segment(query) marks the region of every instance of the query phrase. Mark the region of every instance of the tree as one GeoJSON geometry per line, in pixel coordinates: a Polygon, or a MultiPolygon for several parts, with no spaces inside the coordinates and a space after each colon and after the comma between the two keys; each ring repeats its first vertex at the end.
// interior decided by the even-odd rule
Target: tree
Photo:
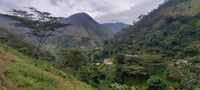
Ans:
{"type": "Polygon", "coordinates": [[[189,46],[185,48],[184,47],[183,51],[185,55],[192,56],[199,54],[198,48],[193,46],[189,46]]]}
{"type": "Polygon", "coordinates": [[[124,72],[125,70],[125,73],[131,76],[131,75],[135,76],[136,75],[147,75],[146,71],[145,73],[145,68],[140,66],[134,65],[130,65],[132,66],[125,67],[124,72]]]}
{"type": "Polygon", "coordinates": [[[20,27],[24,27],[28,28],[29,32],[28,33],[29,35],[35,37],[38,42],[38,44],[36,50],[39,54],[39,52],[41,48],[45,43],[50,36],[54,36],[56,32],[60,32],[58,28],[60,28],[68,25],[70,24],[64,24],[59,22],[60,19],[63,19],[59,17],[52,17],[50,13],[46,12],[42,12],[37,10],[36,8],[30,7],[29,6],[29,11],[19,10],[13,9],[13,14],[15,15],[14,19],[18,21],[19,21],[19,23],[15,23],[16,25],[20,27]]]}
{"type": "Polygon", "coordinates": [[[199,68],[200,64],[199,63],[195,63],[193,64],[181,64],[182,70],[181,70],[184,76],[182,77],[181,78],[181,83],[180,81],[181,87],[181,89],[192,90],[194,90],[196,88],[200,88],[199,84],[200,86],[200,66],[199,68]]]}
{"type": "Polygon", "coordinates": [[[147,73],[145,68],[141,66],[135,65],[130,65],[132,66],[127,66],[122,68],[122,70],[123,76],[122,74],[123,79],[123,83],[128,85],[132,85],[132,84],[145,82],[149,77],[149,75],[147,73]]]}
{"type": "Polygon", "coordinates": [[[161,77],[154,77],[150,78],[147,82],[148,86],[147,90],[168,90],[168,87],[165,80],[160,78],[161,77]]]}
{"type": "Polygon", "coordinates": [[[124,59],[125,59],[124,55],[122,54],[117,54],[114,59],[116,60],[118,64],[122,64],[124,59]]]}
{"type": "Polygon", "coordinates": [[[87,60],[88,57],[80,50],[82,49],[76,48],[69,48],[65,50],[62,52],[62,54],[65,59],[63,62],[63,66],[67,66],[73,69],[73,70],[77,70],[81,67],[85,65],[87,65],[88,61],[87,60]]]}
{"type": "Polygon", "coordinates": [[[195,57],[190,60],[192,63],[200,63],[200,57],[195,57]]]}

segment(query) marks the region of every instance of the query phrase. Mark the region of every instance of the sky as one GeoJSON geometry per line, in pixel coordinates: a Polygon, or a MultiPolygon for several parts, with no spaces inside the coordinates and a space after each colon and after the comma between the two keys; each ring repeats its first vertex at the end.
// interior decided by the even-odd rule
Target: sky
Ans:
{"type": "Polygon", "coordinates": [[[84,12],[88,14],[96,20],[97,22],[102,23],[109,23],[122,22],[127,24],[131,24],[139,18],[137,17],[143,14],[147,14],[154,9],[155,9],[161,4],[165,1],[163,0],[0,0],[0,13],[9,14],[10,14],[12,9],[24,9],[27,7],[34,7],[39,10],[52,13],[53,16],[62,17],[68,17],[73,14],[78,13],[84,12]]]}

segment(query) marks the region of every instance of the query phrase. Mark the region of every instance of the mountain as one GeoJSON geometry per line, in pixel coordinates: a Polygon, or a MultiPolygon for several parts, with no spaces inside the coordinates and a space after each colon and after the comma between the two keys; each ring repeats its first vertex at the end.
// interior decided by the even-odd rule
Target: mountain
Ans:
{"type": "Polygon", "coordinates": [[[188,56],[188,54],[186,54],[185,50],[189,48],[196,50],[197,46],[194,45],[194,43],[198,44],[199,36],[199,20],[200,10],[196,8],[200,8],[199,3],[200,5],[200,1],[196,0],[168,0],[168,1],[159,6],[159,8],[154,10],[147,15],[145,15],[141,16],[139,21],[135,24],[126,29],[124,29],[123,32],[120,32],[116,34],[114,39],[110,40],[109,44],[104,46],[106,47],[110,44],[112,48],[118,49],[116,51],[120,52],[122,51],[126,51],[130,53],[141,54],[164,54],[168,56],[174,56],[183,57],[181,58],[188,56]]]}
{"type": "MultiPolygon", "coordinates": [[[[199,68],[200,64],[200,4],[200,0],[165,0],[165,2],[156,9],[152,11],[147,15],[142,15],[139,17],[139,21],[125,29],[120,32],[116,33],[113,38],[106,41],[100,52],[96,52],[93,57],[91,61],[100,62],[105,57],[110,58],[117,66],[118,64],[116,71],[112,73],[118,73],[113,80],[119,80],[115,82],[119,82],[124,85],[136,85],[133,87],[141,87],[138,89],[147,89],[147,90],[151,87],[157,86],[159,84],[152,85],[151,81],[151,79],[153,83],[152,77],[159,77],[164,80],[159,79],[159,81],[166,81],[167,86],[168,86],[172,89],[177,89],[184,90],[182,89],[190,90],[194,90],[199,88],[200,82],[200,78],[198,77],[200,74],[199,68]],[[194,77],[189,77],[192,75],[194,77]]],[[[158,90],[155,88],[151,90],[158,90]]]]}
{"type": "Polygon", "coordinates": [[[114,35],[114,32],[106,27],[102,25],[97,22],[87,14],[85,13],[78,13],[66,18],[61,20],[62,23],[68,23],[72,25],[67,27],[62,28],[63,33],[57,35],[49,40],[51,43],[51,44],[55,45],[55,43],[57,47],[77,47],[84,49],[90,47],[98,47],[102,45],[104,41],[110,38],[114,35]]]}
{"type": "MultiPolygon", "coordinates": [[[[87,48],[94,47],[98,47],[104,44],[102,42],[110,38],[114,35],[114,32],[106,27],[102,25],[97,22],[91,17],[88,14],[84,13],[78,13],[66,18],[63,19],[59,22],[64,23],[69,23],[72,25],[61,29],[62,33],[59,33],[55,36],[50,38],[49,41],[50,46],[49,44],[47,47],[51,46],[58,47],[66,48],[67,47],[76,47],[84,49],[87,48]]],[[[20,27],[16,27],[13,23],[18,22],[14,20],[13,21],[12,16],[1,14],[0,15],[0,26],[3,27],[10,28],[14,28],[16,33],[23,34],[27,40],[28,40],[33,43],[36,43],[36,41],[33,37],[27,36],[26,32],[28,32],[28,29],[26,28],[20,27]]]]}
{"type": "Polygon", "coordinates": [[[121,29],[126,28],[130,25],[119,22],[116,22],[118,23],[107,23],[101,24],[112,30],[115,32],[119,32],[121,29]]]}
{"type": "Polygon", "coordinates": [[[28,29],[23,27],[19,27],[15,26],[14,22],[15,23],[19,22],[15,20],[14,21],[13,16],[5,14],[1,14],[0,12],[0,27],[7,28],[8,30],[12,30],[10,31],[17,33],[15,34],[20,34],[21,36],[22,37],[27,40],[31,42],[32,43],[37,43],[37,42],[34,37],[28,36],[27,33],[28,32],[30,31],[28,29]]]}

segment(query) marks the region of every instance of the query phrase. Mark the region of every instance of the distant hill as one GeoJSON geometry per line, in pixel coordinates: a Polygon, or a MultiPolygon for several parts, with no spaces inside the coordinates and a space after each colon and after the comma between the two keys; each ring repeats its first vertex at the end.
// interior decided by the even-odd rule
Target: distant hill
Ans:
{"type": "MultiPolygon", "coordinates": [[[[61,28],[61,29],[63,33],[62,33],[50,38],[50,40],[48,41],[50,45],[48,46],[61,47],[59,48],[76,47],[81,48],[83,49],[91,47],[98,47],[102,45],[104,41],[110,38],[114,35],[114,32],[106,27],[102,25],[97,22],[91,17],[88,14],[84,13],[78,13],[66,18],[62,19],[61,22],[64,23],[69,23],[72,25],[67,27],[61,28]]],[[[32,43],[36,43],[34,38],[26,36],[26,32],[28,32],[28,29],[26,28],[13,26],[16,21],[11,18],[11,16],[2,14],[0,14],[0,26],[2,27],[9,28],[13,28],[16,30],[17,28],[17,33],[25,35],[25,38],[32,42],[32,43]]]]}
{"type": "Polygon", "coordinates": [[[26,28],[21,27],[17,27],[13,24],[18,22],[14,20],[13,20],[11,15],[3,14],[0,13],[0,27],[7,28],[7,29],[12,31],[13,32],[18,33],[16,34],[21,34],[21,35],[24,39],[28,40],[32,43],[37,43],[35,39],[36,38],[31,37],[26,34],[29,30],[26,28]]]}
{"type": "Polygon", "coordinates": [[[121,29],[126,28],[130,25],[119,22],[116,22],[118,23],[107,23],[101,24],[107,27],[115,32],[119,32],[121,29]]]}
{"type": "Polygon", "coordinates": [[[59,47],[64,47],[62,48],[71,47],[78,47],[84,49],[90,47],[98,47],[102,45],[104,41],[110,38],[114,35],[114,32],[106,27],[102,25],[97,22],[91,17],[88,14],[84,13],[78,13],[62,20],[60,21],[63,23],[68,23],[72,25],[67,27],[62,28],[63,33],[61,34],[59,34],[49,40],[49,43],[50,41],[52,45],[59,47]]]}

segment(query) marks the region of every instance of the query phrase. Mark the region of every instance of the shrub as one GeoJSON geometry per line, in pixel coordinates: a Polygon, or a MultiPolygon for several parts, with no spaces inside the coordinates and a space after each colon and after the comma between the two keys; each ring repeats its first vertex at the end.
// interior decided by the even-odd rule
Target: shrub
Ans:
{"type": "Polygon", "coordinates": [[[118,64],[122,64],[124,59],[125,59],[124,55],[123,54],[120,54],[116,55],[114,59],[116,60],[118,64]]]}
{"type": "MultiPolygon", "coordinates": [[[[181,71],[179,69],[175,68],[168,68],[167,72],[167,76],[168,80],[169,80],[176,83],[180,83],[183,76],[181,75],[181,71]]],[[[177,64],[173,64],[176,66],[177,66],[177,64]]]]}
{"type": "Polygon", "coordinates": [[[199,54],[198,48],[190,46],[188,47],[187,47],[183,50],[185,55],[193,56],[199,54]]]}
{"type": "Polygon", "coordinates": [[[34,84],[33,81],[32,81],[28,78],[23,78],[22,81],[17,83],[17,87],[21,88],[30,87],[34,84]]]}
{"type": "Polygon", "coordinates": [[[148,80],[147,82],[148,86],[147,90],[168,90],[168,87],[165,80],[160,78],[161,77],[153,77],[149,79],[148,80]]]}
{"type": "Polygon", "coordinates": [[[192,63],[200,63],[200,57],[195,57],[190,60],[192,63]]]}
{"type": "Polygon", "coordinates": [[[135,90],[137,89],[133,86],[121,85],[117,83],[113,83],[115,84],[112,84],[110,89],[108,90],[135,90]]]}
{"type": "Polygon", "coordinates": [[[78,48],[69,48],[65,50],[62,52],[62,56],[66,59],[62,62],[64,68],[65,67],[67,66],[73,69],[74,70],[76,70],[83,66],[84,66],[88,64],[88,59],[87,61],[88,57],[82,52],[82,50],[78,48]]]}

